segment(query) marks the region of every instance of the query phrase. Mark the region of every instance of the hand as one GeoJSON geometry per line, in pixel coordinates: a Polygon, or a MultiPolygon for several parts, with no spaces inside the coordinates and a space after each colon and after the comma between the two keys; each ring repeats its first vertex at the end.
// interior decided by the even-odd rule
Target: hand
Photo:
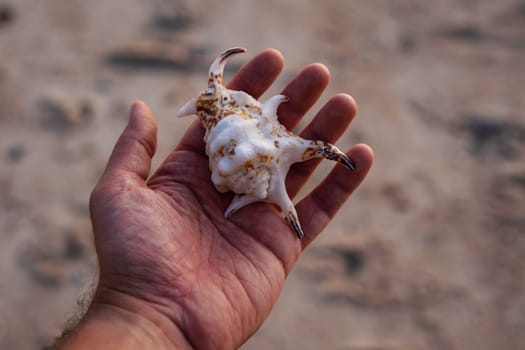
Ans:
{"type": "MultiPolygon", "coordinates": [[[[287,275],[303,250],[330,221],[341,206],[366,175],[372,163],[373,153],[367,145],[355,145],[346,154],[356,163],[357,171],[352,172],[337,164],[324,181],[296,206],[306,237],[300,241],[273,205],[257,203],[241,209],[228,220],[222,216],[232,198],[231,194],[221,194],[213,188],[203,142],[204,131],[199,121],[195,121],[175,149],[148,180],[152,157],[155,152],[157,126],[152,114],[144,103],[136,102],[132,108],[129,123],[117,143],[103,175],[92,194],[90,205],[100,270],[100,279],[97,292],[84,322],[89,325],[90,317],[99,320],[107,316],[151,326],[150,338],[160,337],[168,345],[206,349],[236,349],[255,332],[268,315],[277,299],[287,275]]],[[[305,68],[282,92],[291,99],[279,108],[280,121],[291,130],[315,102],[328,84],[329,73],[323,65],[314,64],[305,68]]],[[[337,95],[328,102],[300,135],[334,143],[347,128],[356,111],[355,101],[347,95],[337,95]]],[[[276,50],[266,50],[254,58],[239,71],[229,84],[229,88],[245,91],[257,98],[272,84],[284,66],[282,56],[276,50]]],[[[287,179],[287,187],[292,199],[304,184],[319,162],[315,160],[293,165],[287,179]]]]}

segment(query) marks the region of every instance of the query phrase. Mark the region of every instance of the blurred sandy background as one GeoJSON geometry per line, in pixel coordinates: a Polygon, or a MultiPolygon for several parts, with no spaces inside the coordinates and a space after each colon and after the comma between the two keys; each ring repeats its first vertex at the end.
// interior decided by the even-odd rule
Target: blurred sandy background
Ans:
{"type": "MultiPolygon", "coordinates": [[[[324,62],[332,72],[332,83],[320,103],[339,91],[353,94],[360,108],[357,120],[338,143],[343,148],[361,141],[374,147],[377,160],[369,177],[318,241],[302,256],[270,318],[242,349],[333,349],[344,350],[447,349],[524,349],[525,338],[525,1],[453,0],[290,1],[92,0],[0,0],[0,349],[37,349],[48,345],[78,308],[77,302],[93,282],[97,267],[92,242],[87,201],[116,139],[125,124],[129,105],[135,99],[146,100],[158,118],[160,145],[155,159],[157,165],[176,143],[190,121],[173,118],[178,106],[204,88],[209,63],[224,48],[244,45],[250,52],[232,59],[228,75],[266,46],[280,49],[287,61],[285,72],[268,94],[277,93],[306,63],[324,62]]],[[[325,164],[313,180],[320,180],[330,164],[325,164]]]]}

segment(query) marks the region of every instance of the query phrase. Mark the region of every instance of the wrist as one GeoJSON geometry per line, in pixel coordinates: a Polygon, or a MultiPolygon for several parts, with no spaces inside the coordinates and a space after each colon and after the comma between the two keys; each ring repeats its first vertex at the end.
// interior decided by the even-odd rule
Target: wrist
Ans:
{"type": "Polygon", "coordinates": [[[167,317],[145,302],[116,291],[99,289],[96,294],[84,318],[63,345],[63,349],[79,349],[104,348],[111,349],[115,348],[136,349],[192,349],[181,330],[167,317]]]}

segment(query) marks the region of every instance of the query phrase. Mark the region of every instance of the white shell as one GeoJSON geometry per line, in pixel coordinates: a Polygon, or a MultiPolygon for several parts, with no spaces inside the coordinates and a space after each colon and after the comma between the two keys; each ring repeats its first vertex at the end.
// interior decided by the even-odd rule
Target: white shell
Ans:
{"type": "Polygon", "coordinates": [[[278,121],[277,110],[280,103],[287,101],[287,97],[283,95],[275,95],[262,104],[245,92],[226,89],[222,84],[222,77],[226,58],[234,54],[247,51],[241,48],[232,48],[219,55],[210,67],[208,87],[199,97],[188,102],[180,109],[178,116],[198,114],[206,130],[204,139],[214,186],[221,192],[233,191],[236,195],[224,214],[226,218],[237,210],[254,202],[263,201],[278,205],[300,239],[304,236],[294,206],[287,193],[285,186],[286,175],[291,164],[313,158],[322,157],[337,161],[355,171],[354,163],[342,152],[333,145],[320,141],[305,140],[291,133],[278,121]]]}

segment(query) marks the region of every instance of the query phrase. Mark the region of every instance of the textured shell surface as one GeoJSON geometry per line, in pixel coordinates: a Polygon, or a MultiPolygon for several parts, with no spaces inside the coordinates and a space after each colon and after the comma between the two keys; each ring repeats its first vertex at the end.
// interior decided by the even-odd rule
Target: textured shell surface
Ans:
{"type": "Polygon", "coordinates": [[[183,116],[197,114],[206,130],[204,138],[211,174],[211,179],[216,189],[220,192],[232,191],[236,194],[224,214],[228,217],[241,208],[255,202],[262,201],[277,204],[299,238],[304,236],[293,204],[286,191],[285,180],[290,166],[294,163],[320,157],[338,161],[351,170],[356,170],[353,162],[335,146],[321,141],[303,139],[291,133],[278,121],[277,110],[280,104],[289,99],[283,95],[276,95],[262,103],[243,91],[229,90],[222,83],[224,66],[228,56],[247,51],[242,48],[232,48],[219,55],[212,64],[209,71],[208,86],[198,97],[189,101],[179,111],[178,116],[183,116]]]}

